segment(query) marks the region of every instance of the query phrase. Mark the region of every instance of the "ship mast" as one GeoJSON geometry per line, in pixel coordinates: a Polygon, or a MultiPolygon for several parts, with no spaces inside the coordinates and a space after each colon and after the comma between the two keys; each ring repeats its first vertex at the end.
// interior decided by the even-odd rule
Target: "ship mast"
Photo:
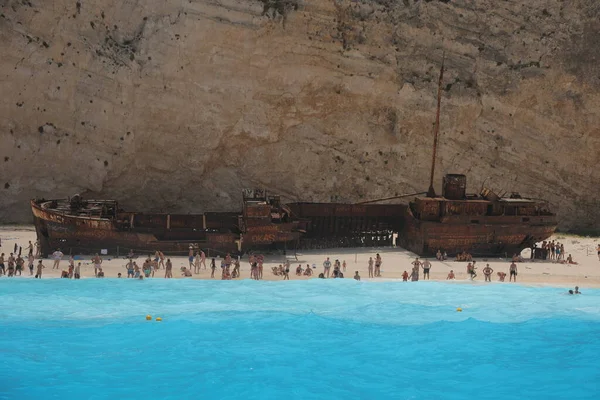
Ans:
{"type": "Polygon", "coordinates": [[[433,186],[437,148],[439,128],[440,122],[439,123],[440,115],[441,94],[442,86],[444,68],[445,54],[444,52],[443,56],[438,85],[437,106],[435,127],[434,128],[434,139],[433,148],[432,163],[429,188],[427,194],[428,197],[437,197],[433,186]]]}

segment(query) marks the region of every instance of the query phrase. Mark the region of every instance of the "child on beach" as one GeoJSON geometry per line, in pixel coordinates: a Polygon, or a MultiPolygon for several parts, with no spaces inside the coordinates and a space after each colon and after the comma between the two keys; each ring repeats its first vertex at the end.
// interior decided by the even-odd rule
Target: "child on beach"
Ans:
{"type": "Polygon", "coordinates": [[[448,275],[447,278],[447,280],[455,280],[455,275],[453,271],[454,270],[451,270],[448,275]]]}
{"type": "Polygon", "coordinates": [[[406,270],[405,270],[402,275],[402,278],[404,282],[407,282],[408,280],[408,276],[409,276],[406,270]]]}
{"type": "Polygon", "coordinates": [[[507,273],[502,272],[498,272],[497,274],[499,278],[500,283],[501,282],[505,282],[504,281],[506,274],[507,273]]]}

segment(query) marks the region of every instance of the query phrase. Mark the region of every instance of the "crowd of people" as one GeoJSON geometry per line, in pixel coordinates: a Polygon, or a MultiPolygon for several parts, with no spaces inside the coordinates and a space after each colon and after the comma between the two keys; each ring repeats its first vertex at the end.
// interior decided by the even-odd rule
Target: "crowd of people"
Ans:
{"type": "MultiPolygon", "coordinates": [[[[36,264],[35,258],[40,258],[39,249],[39,242],[34,243],[30,242],[23,248],[15,243],[13,252],[7,257],[4,253],[0,253],[0,275],[13,276],[20,276],[27,273],[41,279],[46,266],[41,258],[36,264]],[[27,255],[22,254],[24,249],[27,255]]],[[[173,262],[157,249],[153,255],[148,255],[139,266],[133,250],[126,257],[127,261],[124,266],[127,278],[140,279],[155,277],[162,274],[159,270],[164,270],[164,278],[173,278],[173,262]]],[[[316,264],[298,265],[295,270],[296,277],[312,277],[315,273],[320,278],[344,278],[347,268],[347,261],[336,259],[332,262],[329,256],[323,261],[323,271],[318,273],[316,264]]],[[[229,253],[222,257],[211,257],[209,266],[211,278],[216,279],[217,263],[220,262],[220,279],[225,280],[240,278],[240,257],[233,258],[229,253]]],[[[188,266],[180,268],[182,277],[191,277],[207,269],[207,257],[205,252],[197,247],[189,245],[188,266]]],[[[402,281],[410,281],[429,280],[432,263],[426,258],[411,261],[412,267],[402,273],[402,281]]],[[[565,245],[553,240],[541,242],[541,247],[552,261],[570,264],[577,264],[569,253],[565,260],[565,245]]],[[[516,282],[518,273],[517,263],[526,261],[520,255],[514,254],[507,271],[496,271],[497,280],[503,283],[508,274],[510,282],[516,282]]],[[[266,258],[260,254],[249,254],[250,279],[259,280],[263,279],[263,266],[266,258]]],[[[466,274],[469,280],[475,280],[478,275],[478,263],[467,251],[457,254],[455,261],[466,262],[466,274]]],[[[75,263],[75,258],[70,254],[67,268],[61,271],[61,278],[81,279],[82,262],[75,263]]],[[[367,264],[368,278],[381,277],[382,257],[378,252],[374,257],[369,257],[367,264]]],[[[272,268],[272,273],[284,280],[290,280],[291,262],[286,259],[284,263],[272,268]]],[[[102,268],[103,258],[97,253],[90,258],[95,277],[102,278],[106,275],[102,268]]],[[[60,265],[65,255],[59,248],[50,255],[52,270],[61,270],[60,265]]],[[[494,271],[487,263],[481,271],[485,282],[491,282],[494,271]]],[[[440,249],[436,253],[436,260],[444,262],[447,258],[447,252],[440,249]]],[[[453,269],[447,274],[446,280],[456,280],[456,274],[453,269]]],[[[357,270],[353,278],[357,280],[361,279],[357,270]]],[[[600,243],[597,248],[599,261],[600,259],[600,243]]],[[[124,274],[118,273],[120,279],[124,274]]]]}

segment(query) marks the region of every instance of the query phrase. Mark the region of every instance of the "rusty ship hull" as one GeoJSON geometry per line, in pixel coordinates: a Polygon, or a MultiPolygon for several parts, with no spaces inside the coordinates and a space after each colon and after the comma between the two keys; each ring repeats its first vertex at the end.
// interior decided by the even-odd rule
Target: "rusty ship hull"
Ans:
{"type": "Polygon", "coordinates": [[[402,247],[422,256],[433,256],[439,250],[453,256],[464,251],[476,256],[510,256],[520,253],[524,248],[529,248],[535,243],[540,242],[550,237],[555,232],[556,224],[553,218],[546,216],[532,216],[528,217],[514,216],[479,218],[477,222],[452,220],[448,220],[441,222],[423,221],[416,219],[408,208],[406,218],[405,229],[398,237],[397,244],[402,247]],[[523,222],[523,218],[527,218],[528,222],[523,222]]]}
{"type": "Polygon", "coordinates": [[[516,193],[504,198],[498,196],[489,189],[483,189],[480,194],[466,195],[466,179],[465,175],[449,174],[443,178],[443,196],[415,198],[406,209],[403,230],[398,236],[398,245],[420,255],[434,255],[439,250],[453,256],[464,251],[476,255],[512,255],[548,238],[555,232],[557,225],[556,215],[549,211],[546,202],[524,198],[516,193]]]}
{"type": "Polygon", "coordinates": [[[116,200],[90,200],[84,201],[79,198],[56,200],[32,200],[31,205],[37,236],[40,242],[42,254],[49,254],[58,248],[72,254],[88,254],[99,253],[103,250],[112,255],[126,254],[132,249],[136,254],[154,252],[161,249],[165,254],[180,255],[187,254],[190,246],[203,249],[211,254],[239,253],[253,249],[259,249],[273,247],[284,247],[289,243],[296,243],[300,237],[299,222],[291,220],[284,207],[280,205],[278,199],[265,198],[260,191],[260,196],[245,197],[242,212],[214,212],[198,214],[149,214],[119,210],[116,200]]]}

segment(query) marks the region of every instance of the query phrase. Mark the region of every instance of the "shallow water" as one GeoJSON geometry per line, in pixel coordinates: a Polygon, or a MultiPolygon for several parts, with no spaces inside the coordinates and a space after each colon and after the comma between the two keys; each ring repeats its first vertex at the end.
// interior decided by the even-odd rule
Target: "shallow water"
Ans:
{"type": "Polygon", "coordinates": [[[171,280],[22,280],[1,278],[0,282],[1,322],[0,398],[17,399],[215,398],[222,399],[383,399],[532,399],[600,399],[600,290],[586,290],[582,296],[567,296],[562,289],[525,287],[507,284],[476,285],[435,283],[357,282],[349,279],[281,282],[171,280]],[[145,321],[146,314],[163,317],[163,322],[145,321]]]}

